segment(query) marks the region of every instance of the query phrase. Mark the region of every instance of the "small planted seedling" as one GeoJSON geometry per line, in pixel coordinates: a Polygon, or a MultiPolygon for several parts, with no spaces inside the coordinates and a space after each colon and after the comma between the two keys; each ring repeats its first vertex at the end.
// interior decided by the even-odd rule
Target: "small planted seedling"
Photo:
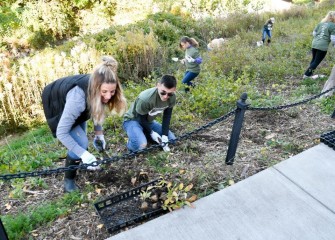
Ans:
{"type": "Polygon", "coordinates": [[[146,211],[148,208],[149,207],[148,204],[147,200],[150,198],[151,192],[149,190],[150,190],[148,186],[148,189],[145,189],[147,190],[141,192],[140,194],[140,198],[142,202],[140,207],[142,211],[146,211]]]}

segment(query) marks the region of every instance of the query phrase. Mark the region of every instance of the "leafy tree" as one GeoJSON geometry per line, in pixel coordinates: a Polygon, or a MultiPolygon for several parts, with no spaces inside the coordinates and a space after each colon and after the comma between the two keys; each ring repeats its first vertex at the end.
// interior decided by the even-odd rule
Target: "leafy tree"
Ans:
{"type": "Polygon", "coordinates": [[[3,35],[10,31],[15,29],[19,26],[20,22],[20,21],[16,16],[15,12],[10,9],[9,5],[5,5],[4,3],[0,3],[0,34],[3,35]]]}

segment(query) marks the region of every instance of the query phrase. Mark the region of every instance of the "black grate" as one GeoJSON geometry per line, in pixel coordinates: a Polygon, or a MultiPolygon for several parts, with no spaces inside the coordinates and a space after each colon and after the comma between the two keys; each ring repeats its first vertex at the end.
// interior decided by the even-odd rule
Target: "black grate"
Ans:
{"type": "Polygon", "coordinates": [[[131,190],[114,196],[102,201],[98,202],[94,204],[96,210],[98,214],[101,218],[103,222],[109,233],[111,233],[125,227],[142,221],[147,220],[161,213],[166,212],[166,210],[164,210],[160,207],[156,209],[152,209],[148,208],[145,212],[140,209],[141,200],[140,199],[140,193],[145,190],[150,186],[154,186],[162,179],[158,179],[142,185],[131,190]]]}
{"type": "Polygon", "coordinates": [[[332,132],[329,132],[322,134],[320,138],[320,142],[322,142],[335,150],[335,131],[330,131],[332,132]]]}

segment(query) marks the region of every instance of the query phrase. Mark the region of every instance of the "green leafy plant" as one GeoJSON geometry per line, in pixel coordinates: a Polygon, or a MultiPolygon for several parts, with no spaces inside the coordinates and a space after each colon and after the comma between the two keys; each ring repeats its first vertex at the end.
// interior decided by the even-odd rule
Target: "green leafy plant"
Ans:
{"type": "Polygon", "coordinates": [[[190,195],[190,191],[193,187],[193,184],[190,184],[185,187],[183,183],[174,183],[170,181],[167,181],[162,178],[156,185],[147,187],[147,188],[141,191],[140,196],[141,204],[140,208],[145,211],[151,208],[154,209],[160,207],[166,210],[172,211],[180,208],[186,205],[192,207],[193,207],[192,202],[197,199],[197,194],[190,195]]]}
{"type": "Polygon", "coordinates": [[[167,209],[170,211],[181,208],[182,207],[186,205],[192,207],[193,207],[192,202],[196,200],[198,196],[194,195],[190,196],[189,191],[193,188],[193,184],[190,184],[185,187],[183,183],[179,183],[167,182],[163,180],[160,183],[160,185],[166,185],[166,187],[167,191],[165,196],[163,199],[163,203],[162,207],[165,211],[167,209]]]}

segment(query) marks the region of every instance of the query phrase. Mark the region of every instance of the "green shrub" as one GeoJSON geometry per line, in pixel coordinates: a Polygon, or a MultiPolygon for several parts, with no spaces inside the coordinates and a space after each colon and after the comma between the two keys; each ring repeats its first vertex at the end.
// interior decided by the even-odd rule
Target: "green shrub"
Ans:
{"type": "Polygon", "coordinates": [[[17,17],[14,11],[9,6],[0,6],[0,36],[3,36],[7,34],[8,33],[13,31],[19,27],[20,21],[17,17]]]}
{"type": "Polygon", "coordinates": [[[72,36],[79,31],[78,24],[79,17],[73,11],[72,5],[66,1],[58,1],[54,0],[48,1],[38,0],[36,1],[26,2],[22,8],[22,13],[20,16],[22,20],[23,27],[30,29],[30,31],[35,32],[41,31],[45,34],[49,34],[57,39],[61,39],[67,36],[72,36]]]}

